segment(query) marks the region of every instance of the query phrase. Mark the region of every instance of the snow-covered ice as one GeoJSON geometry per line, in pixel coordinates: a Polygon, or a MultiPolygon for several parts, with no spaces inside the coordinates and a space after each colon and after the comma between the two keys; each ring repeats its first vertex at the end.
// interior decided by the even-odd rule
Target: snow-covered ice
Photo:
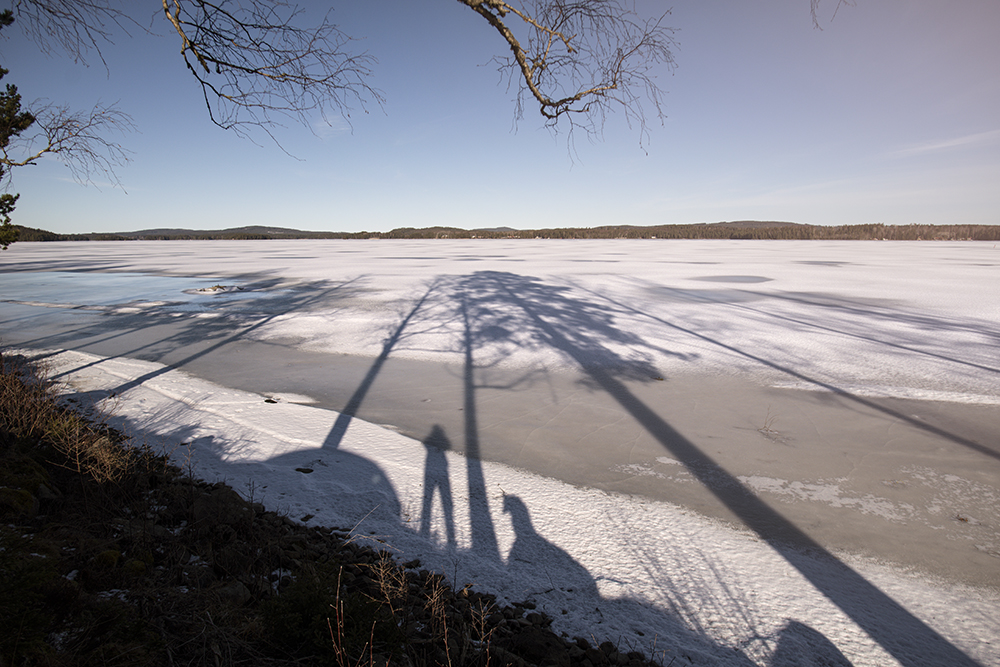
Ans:
{"type": "Polygon", "coordinates": [[[128,433],[166,449],[198,470],[308,522],[350,528],[448,575],[514,601],[531,599],[554,618],[557,630],[660,652],[675,664],[1000,665],[1000,541],[997,536],[1000,343],[1000,250],[976,243],[648,242],[304,242],[19,244],[0,256],[2,342],[38,352],[69,391],[113,407],[114,419],[128,433]]]}

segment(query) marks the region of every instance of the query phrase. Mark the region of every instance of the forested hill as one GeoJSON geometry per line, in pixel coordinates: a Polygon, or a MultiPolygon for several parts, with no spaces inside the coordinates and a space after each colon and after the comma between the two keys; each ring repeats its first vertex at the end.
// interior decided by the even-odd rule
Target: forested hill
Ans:
{"type": "Polygon", "coordinates": [[[769,221],[734,221],[729,222],[644,226],[612,225],[589,228],[563,228],[520,230],[505,227],[467,230],[453,227],[398,228],[388,232],[317,232],[265,226],[251,226],[217,230],[196,230],[167,228],[115,233],[59,234],[44,230],[14,225],[19,231],[19,241],[162,240],[257,240],[280,239],[424,239],[447,238],[453,239],[530,238],[553,239],[711,239],[868,240],[965,240],[1000,241],[1000,225],[892,225],[870,224],[839,226],[828,226],[769,221]]]}

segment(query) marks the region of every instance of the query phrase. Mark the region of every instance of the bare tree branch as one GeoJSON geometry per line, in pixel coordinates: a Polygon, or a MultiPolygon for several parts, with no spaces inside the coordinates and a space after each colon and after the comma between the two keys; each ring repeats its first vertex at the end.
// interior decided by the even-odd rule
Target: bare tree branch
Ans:
{"type": "Polygon", "coordinates": [[[583,127],[589,132],[600,131],[609,112],[617,109],[623,112],[628,123],[638,123],[643,139],[646,135],[646,102],[650,103],[657,118],[662,118],[662,91],[655,80],[657,71],[662,67],[673,69],[673,29],[662,25],[669,12],[655,19],[642,19],[628,0],[525,0],[517,5],[503,0],[457,0],[484,18],[505,39],[512,56],[497,60],[510,77],[519,81],[516,113],[520,117],[525,99],[533,99],[548,124],[554,127],[563,119],[569,120],[570,128],[583,127]]]}
{"type": "MultiPolygon", "coordinates": [[[[218,126],[245,134],[249,127],[258,127],[270,135],[277,116],[293,117],[310,127],[316,111],[325,118],[334,111],[348,118],[353,105],[382,104],[382,95],[367,83],[376,59],[365,53],[354,53],[350,48],[353,41],[325,17],[316,26],[302,27],[296,23],[304,12],[299,6],[283,0],[161,0],[161,11],[181,40],[181,53],[187,67],[200,86],[211,120],[218,126]]],[[[10,0],[19,22],[45,53],[60,48],[81,63],[92,50],[103,60],[101,45],[111,43],[116,29],[144,29],[131,17],[135,7],[127,0],[10,0]]]]}
{"type": "MultiPolygon", "coordinates": [[[[368,84],[375,58],[352,48],[354,42],[325,16],[315,25],[302,28],[303,10],[291,0],[160,0],[160,9],[180,39],[180,51],[187,67],[200,86],[211,120],[221,127],[243,133],[255,126],[270,134],[278,116],[293,117],[309,126],[316,112],[325,117],[333,110],[349,118],[351,107],[383,102],[380,93],[368,84]]],[[[636,13],[632,0],[458,0],[484,18],[510,48],[510,56],[497,59],[511,83],[517,81],[516,117],[521,117],[525,101],[533,100],[546,122],[554,127],[564,120],[589,132],[599,131],[611,111],[622,111],[630,124],[637,123],[645,137],[647,117],[662,117],[661,90],[656,81],[656,73],[673,67],[673,32],[662,23],[667,15],[647,20],[636,13]]],[[[125,0],[11,0],[19,18],[43,48],[60,46],[80,61],[92,48],[100,55],[101,42],[110,42],[115,28],[134,23],[125,0]]]]}
{"type": "MultiPolygon", "coordinates": [[[[822,0],[810,0],[810,8],[813,24],[816,29],[822,30],[818,13],[820,4],[822,3],[822,0]]],[[[832,16],[831,21],[835,18],[841,7],[845,5],[852,6],[856,6],[856,0],[838,0],[832,16]]]]}
{"type": "Polygon", "coordinates": [[[353,41],[330,22],[327,14],[316,27],[302,28],[293,24],[302,12],[298,7],[279,0],[245,0],[241,2],[226,0],[161,0],[163,12],[182,40],[181,53],[189,70],[199,83],[212,121],[220,127],[241,132],[244,127],[257,126],[269,133],[275,114],[295,117],[308,127],[311,114],[318,111],[324,118],[333,110],[347,117],[354,103],[363,107],[370,99],[381,105],[382,95],[367,83],[375,58],[367,54],[352,54],[347,47],[353,41]]]}
{"type": "Polygon", "coordinates": [[[100,46],[104,43],[112,43],[111,37],[116,27],[128,33],[128,27],[139,27],[120,7],[121,0],[11,0],[11,6],[24,30],[39,46],[44,53],[49,54],[56,49],[63,50],[76,61],[86,64],[86,56],[93,50],[103,62],[100,46]]]}
{"type": "Polygon", "coordinates": [[[113,105],[98,105],[88,112],[73,112],[64,106],[44,104],[30,110],[36,121],[31,127],[33,133],[15,137],[0,150],[0,165],[3,169],[4,180],[10,180],[10,168],[36,164],[47,155],[56,157],[65,163],[77,181],[84,183],[92,182],[95,174],[104,174],[116,185],[120,185],[115,169],[129,162],[129,152],[110,137],[135,129],[131,118],[113,105]]]}
{"type": "MultiPolygon", "coordinates": [[[[353,105],[382,104],[382,96],[368,82],[375,60],[370,54],[352,51],[352,40],[324,16],[317,26],[300,27],[303,10],[290,0],[160,0],[162,13],[180,38],[182,58],[200,86],[212,122],[244,134],[248,127],[258,127],[269,134],[277,116],[293,117],[309,126],[316,111],[325,118],[333,110],[348,118],[353,105]]],[[[511,84],[517,85],[515,118],[521,118],[525,101],[533,101],[548,124],[556,128],[562,120],[593,133],[600,131],[609,113],[621,110],[629,124],[636,123],[645,139],[647,118],[663,116],[657,72],[673,69],[673,30],[663,24],[669,12],[657,18],[644,19],[634,10],[634,0],[457,0],[483,18],[503,38],[511,55],[497,59],[511,84]]],[[[128,0],[9,0],[29,34],[47,51],[58,45],[79,61],[92,49],[100,55],[101,42],[109,43],[116,29],[138,25],[128,13],[134,10],[128,0]]],[[[814,26],[820,28],[820,0],[809,0],[814,26]]],[[[856,0],[837,0],[833,15],[844,5],[854,5],[856,0]]]]}

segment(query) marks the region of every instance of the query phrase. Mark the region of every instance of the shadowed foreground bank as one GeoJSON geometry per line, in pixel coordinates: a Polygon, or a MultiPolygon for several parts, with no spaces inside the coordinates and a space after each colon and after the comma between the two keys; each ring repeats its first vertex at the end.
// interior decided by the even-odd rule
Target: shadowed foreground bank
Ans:
{"type": "Polygon", "coordinates": [[[0,612],[7,621],[0,633],[0,664],[207,665],[263,664],[414,665],[656,665],[639,652],[620,653],[609,641],[596,648],[583,638],[567,639],[550,631],[551,619],[535,611],[531,602],[499,607],[494,596],[464,588],[455,591],[441,575],[420,568],[419,560],[397,565],[384,545],[336,528],[305,527],[242,497],[225,484],[200,482],[150,451],[126,449],[124,436],[56,405],[55,394],[24,365],[8,357],[0,360],[0,484],[0,541],[0,612]]]}

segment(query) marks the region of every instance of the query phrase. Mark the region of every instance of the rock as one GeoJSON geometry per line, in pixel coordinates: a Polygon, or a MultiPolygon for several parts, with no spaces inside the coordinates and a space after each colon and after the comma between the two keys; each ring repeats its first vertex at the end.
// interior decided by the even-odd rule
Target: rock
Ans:
{"type": "Polygon", "coordinates": [[[37,514],[39,507],[39,502],[37,498],[26,490],[10,488],[0,488],[0,516],[9,517],[24,517],[29,518],[33,517],[37,514]]]}
{"type": "Polygon", "coordinates": [[[211,532],[213,528],[221,525],[226,526],[238,523],[245,516],[246,502],[234,491],[226,487],[214,489],[209,495],[201,494],[195,498],[192,508],[192,514],[198,534],[205,535],[211,532]]]}
{"type": "Polygon", "coordinates": [[[40,484],[37,489],[35,494],[40,501],[50,501],[59,499],[62,495],[57,489],[53,489],[45,484],[40,484]]]}
{"type": "Polygon", "coordinates": [[[252,599],[252,595],[247,587],[239,581],[234,580],[220,585],[214,589],[215,594],[217,595],[220,601],[238,606],[242,606],[252,599]]]}
{"type": "Polygon", "coordinates": [[[593,648],[589,648],[585,650],[586,660],[589,660],[595,667],[608,664],[608,660],[606,654],[601,651],[601,650],[593,648]]]}
{"type": "Polygon", "coordinates": [[[552,633],[537,627],[529,625],[509,639],[502,643],[503,648],[533,664],[558,665],[570,665],[569,654],[563,641],[552,633]]]}
{"type": "Polygon", "coordinates": [[[551,619],[549,619],[542,614],[535,612],[533,612],[528,614],[526,618],[528,622],[535,626],[546,627],[551,624],[551,619]]]}

